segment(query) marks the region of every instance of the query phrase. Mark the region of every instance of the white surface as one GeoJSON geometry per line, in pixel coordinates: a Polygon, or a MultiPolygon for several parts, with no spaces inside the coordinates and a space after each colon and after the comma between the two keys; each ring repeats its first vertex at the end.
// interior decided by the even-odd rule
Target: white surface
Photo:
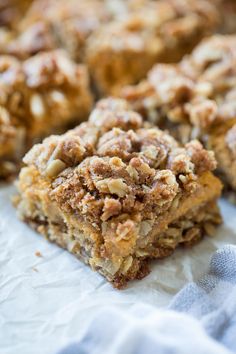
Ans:
{"type": "Polygon", "coordinates": [[[100,310],[104,306],[114,305],[118,308],[129,308],[139,301],[161,307],[167,305],[172,298],[187,282],[198,279],[207,269],[210,257],[216,249],[228,243],[236,244],[236,208],[225,201],[220,201],[225,223],[218,231],[215,238],[207,238],[190,250],[178,249],[173,256],[161,261],[153,262],[151,274],[142,281],[132,282],[126,290],[120,291],[115,290],[100,276],[89,269],[71,255],[46,241],[17,219],[10,200],[15,191],[12,186],[0,186],[0,329],[0,354],[42,354],[53,354],[69,342],[77,340],[96,311],[100,310]],[[39,251],[43,257],[38,257],[34,254],[39,251]]]}

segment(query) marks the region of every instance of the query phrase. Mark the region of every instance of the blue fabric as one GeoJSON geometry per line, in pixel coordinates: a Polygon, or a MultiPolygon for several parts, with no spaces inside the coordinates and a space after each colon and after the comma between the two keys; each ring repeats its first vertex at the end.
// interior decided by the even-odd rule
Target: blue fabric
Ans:
{"type": "Polygon", "coordinates": [[[80,340],[61,351],[60,354],[169,354],[223,354],[236,352],[236,246],[226,246],[214,254],[211,260],[208,273],[196,283],[191,283],[184,287],[175,297],[167,309],[161,310],[140,303],[126,311],[117,311],[114,306],[96,314],[80,340]]]}

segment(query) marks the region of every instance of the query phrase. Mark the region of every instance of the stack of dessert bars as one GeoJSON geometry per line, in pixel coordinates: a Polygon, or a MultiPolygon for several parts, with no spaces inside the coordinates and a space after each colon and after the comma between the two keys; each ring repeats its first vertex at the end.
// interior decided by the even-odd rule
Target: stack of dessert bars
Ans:
{"type": "Polygon", "coordinates": [[[68,0],[38,0],[28,1],[5,0],[0,7],[0,178],[6,181],[15,177],[21,168],[17,182],[18,193],[14,199],[19,217],[48,239],[66,249],[101,274],[117,288],[123,288],[129,280],[142,278],[149,273],[148,263],[150,259],[170,256],[177,246],[191,246],[205,235],[213,235],[221,220],[217,202],[223,188],[227,196],[234,200],[236,187],[236,5],[234,0],[68,0]]]}

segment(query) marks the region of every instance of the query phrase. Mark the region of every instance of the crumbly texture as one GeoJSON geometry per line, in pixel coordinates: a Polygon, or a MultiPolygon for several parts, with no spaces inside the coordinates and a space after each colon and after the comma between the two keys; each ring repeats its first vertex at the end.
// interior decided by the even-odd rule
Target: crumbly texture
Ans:
{"type": "Polygon", "coordinates": [[[162,0],[158,1],[142,1],[140,6],[140,2],[136,1],[136,5],[131,6],[132,10],[127,11],[115,21],[103,26],[90,37],[87,46],[87,59],[90,70],[99,92],[107,94],[116,93],[119,88],[126,84],[138,82],[156,62],[174,62],[179,60],[185,54],[189,52],[202,38],[216,29],[219,19],[219,14],[216,7],[208,1],[203,0],[197,1],[193,0],[181,1],[175,0],[167,1],[162,0]]]}
{"type": "MultiPolygon", "coordinates": [[[[235,32],[236,28],[235,21],[236,7],[233,0],[142,0],[33,0],[26,13],[9,34],[0,35],[0,52],[16,56],[21,59],[25,59],[40,52],[60,48],[66,50],[72,59],[78,62],[84,62],[88,64],[96,92],[100,96],[116,93],[124,85],[136,83],[143,78],[154,64],[158,62],[178,62],[185,54],[190,52],[201,39],[216,32],[225,33],[235,32]]],[[[30,3],[29,0],[24,1],[30,3]]]]}
{"type": "Polygon", "coordinates": [[[144,77],[149,69],[157,62],[175,62],[181,59],[183,55],[189,52],[203,37],[216,31],[221,21],[219,8],[208,0],[160,0],[156,1],[148,0],[78,0],[34,0],[26,15],[19,24],[13,39],[5,48],[5,52],[24,59],[39,52],[60,47],[65,49],[74,60],[88,63],[97,93],[101,95],[114,93],[123,85],[135,83],[144,77]]]}
{"type": "Polygon", "coordinates": [[[149,73],[146,80],[135,86],[130,86],[123,89],[121,95],[129,101],[134,109],[140,112],[150,121],[163,128],[168,129],[180,142],[185,143],[194,138],[200,139],[206,147],[214,151],[217,159],[219,172],[223,178],[227,188],[236,189],[236,160],[234,142],[236,137],[235,133],[236,117],[236,107],[235,103],[236,97],[236,35],[223,36],[217,35],[204,40],[194,50],[191,55],[184,58],[180,63],[175,65],[161,64],[155,66],[149,73]]]}
{"type": "Polygon", "coordinates": [[[39,54],[23,62],[21,62],[12,56],[0,56],[0,74],[1,78],[0,87],[1,92],[0,99],[0,177],[6,177],[16,169],[18,163],[25,152],[33,143],[54,132],[62,132],[72,125],[87,118],[92,104],[92,97],[88,85],[88,75],[86,69],[83,65],[78,65],[72,62],[64,52],[58,50],[45,53],[39,54]]]}
{"type": "Polygon", "coordinates": [[[171,136],[155,127],[144,122],[139,114],[131,110],[126,101],[117,99],[107,99],[98,102],[88,121],[61,136],[52,136],[44,140],[42,144],[35,145],[26,155],[24,159],[26,166],[22,169],[18,183],[19,195],[15,200],[20,218],[29,223],[50,240],[67,249],[107,278],[116,287],[123,287],[128,280],[141,278],[148,273],[148,260],[152,258],[161,258],[171,254],[179,244],[191,245],[205,234],[214,233],[214,226],[221,223],[216,201],[221,192],[221,182],[210,172],[217,166],[212,152],[204,150],[201,144],[195,140],[182,147],[171,136]]]}
{"type": "Polygon", "coordinates": [[[101,24],[106,22],[111,19],[111,14],[107,9],[103,1],[97,0],[34,0],[26,15],[19,24],[15,38],[7,47],[7,52],[15,55],[20,58],[26,58],[41,51],[45,51],[51,49],[62,48],[66,50],[72,59],[78,62],[83,61],[86,42],[89,36],[98,29],[101,24]]]}
{"type": "Polygon", "coordinates": [[[41,52],[46,52],[60,47],[57,38],[54,36],[51,24],[46,21],[37,21],[19,32],[10,32],[11,36],[11,40],[6,41],[6,34],[5,37],[5,46],[1,45],[0,49],[2,54],[6,54],[13,55],[18,58],[22,60],[29,58],[34,55],[41,52]]]}

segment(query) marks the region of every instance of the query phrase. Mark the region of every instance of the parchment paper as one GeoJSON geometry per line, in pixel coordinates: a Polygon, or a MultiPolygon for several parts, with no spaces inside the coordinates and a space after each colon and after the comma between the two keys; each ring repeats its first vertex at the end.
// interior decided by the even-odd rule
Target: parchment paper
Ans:
{"type": "Polygon", "coordinates": [[[17,219],[10,200],[15,191],[14,186],[0,185],[0,354],[52,354],[67,344],[78,339],[82,334],[95,311],[100,310],[105,306],[114,305],[118,308],[129,308],[139,301],[161,308],[167,305],[172,298],[187,282],[198,279],[207,269],[210,257],[216,249],[228,243],[236,244],[236,208],[223,199],[220,204],[224,218],[224,225],[220,227],[215,238],[206,237],[201,243],[189,250],[178,249],[173,256],[161,261],[156,261],[151,264],[152,271],[150,275],[141,281],[132,282],[126,290],[119,291],[114,289],[99,275],[83,264],[67,252],[48,242],[17,219]]]}

